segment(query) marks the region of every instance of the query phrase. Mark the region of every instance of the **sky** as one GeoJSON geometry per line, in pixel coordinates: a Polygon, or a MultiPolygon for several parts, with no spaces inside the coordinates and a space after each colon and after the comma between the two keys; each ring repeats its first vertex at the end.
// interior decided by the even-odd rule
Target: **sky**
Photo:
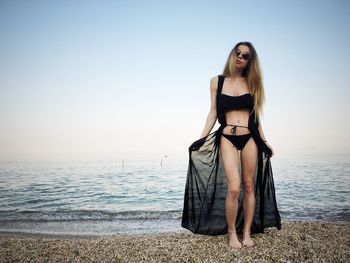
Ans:
{"type": "MultiPolygon", "coordinates": [[[[158,158],[162,157],[188,159],[188,146],[201,136],[210,107],[210,79],[221,73],[229,53],[238,41],[248,41],[253,44],[258,54],[262,71],[266,98],[262,123],[265,136],[276,154],[306,152],[315,153],[332,152],[337,153],[350,152],[350,115],[349,111],[350,55],[350,2],[337,0],[277,1],[44,1],[36,0],[0,1],[0,157],[50,156],[54,158],[61,156],[112,156],[116,158],[158,158]]],[[[217,122],[212,133],[220,126],[217,122]]]]}

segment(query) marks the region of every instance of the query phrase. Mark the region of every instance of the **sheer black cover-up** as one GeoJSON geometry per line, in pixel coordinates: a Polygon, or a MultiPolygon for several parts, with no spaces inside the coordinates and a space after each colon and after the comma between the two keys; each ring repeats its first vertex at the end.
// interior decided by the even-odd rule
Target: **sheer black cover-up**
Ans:
{"type": "MultiPolygon", "coordinates": [[[[224,80],[224,75],[218,75],[217,104],[217,111],[218,121],[221,126],[215,131],[210,133],[209,135],[193,142],[189,148],[189,160],[186,184],[185,188],[184,201],[181,226],[195,233],[209,235],[219,235],[226,234],[228,230],[225,211],[225,203],[227,191],[227,184],[219,148],[223,128],[227,125],[224,111],[219,111],[218,97],[221,93],[224,80]]],[[[264,228],[276,226],[279,231],[281,228],[281,220],[277,206],[271,162],[270,158],[272,153],[270,149],[261,138],[258,129],[259,123],[254,121],[254,110],[249,115],[248,128],[251,133],[254,140],[258,147],[258,160],[254,180],[254,186],[256,201],[256,205],[251,228],[251,233],[264,233],[264,228]]],[[[238,210],[236,222],[236,232],[242,235],[244,222],[243,203],[243,191],[241,182],[240,187],[241,187],[238,201],[238,210]]],[[[241,162],[239,162],[239,170],[241,174],[241,162]]]]}

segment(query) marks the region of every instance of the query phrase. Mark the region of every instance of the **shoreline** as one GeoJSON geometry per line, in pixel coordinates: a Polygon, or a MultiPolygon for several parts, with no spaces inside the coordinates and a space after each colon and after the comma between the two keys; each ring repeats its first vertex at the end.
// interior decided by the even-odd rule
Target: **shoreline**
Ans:
{"type": "MultiPolygon", "coordinates": [[[[77,225],[77,221],[51,222],[24,222],[16,223],[15,227],[7,228],[0,228],[0,235],[31,237],[48,238],[64,238],[68,239],[81,238],[89,238],[109,237],[117,235],[120,236],[126,235],[127,236],[132,236],[160,234],[164,234],[193,233],[181,226],[181,220],[161,220],[165,222],[171,221],[171,224],[162,224],[158,222],[158,225],[153,223],[151,224],[145,224],[143,228],[136,228],[133,226],[143,224],[148,221],[146,220],[138,222],[130,221],[123,221],[122,230],[115,226],[121,222],[117,221],[108,221],[107,225],[102,219],[101,222],[95,221],[93,226],[87,221],[78,223],[79,228],[71,226],[73,225],[77,225]],[[99,224],[105,226],[98,229],[99,224]],[[132,227],[128,227],[128,222],[132,227]],[[16,231],[11,230],[16,228],[16,231]]],[[[300,223],[306,223],[310,222],[315,223],[342,224],[350,224],[350,221],[342,220],[310,219],[299,220],[295,219],[293,220],[283,220],[281,223],[283,228],[283,224],[300,223]]],[[[271,227],[271,229],[278,229],[275,227],[271,227]]]]}
{"type": "MultiPolygon", "coordinates": [[[[194,234],[188,230],[162,233],[134,234],[122,234],[93,236],[85,235],[60,235],[9,233],[0,232],[0,256],[3,262],[46,262],[49,258],[51,262],[64,262],[68,261],[81,262],[201,262],[288,262],[346,262],[350,257],[350,224],[337,222],[303,221],[294,221],[292,222],[282,222],[282,228],[279,230],[274,227],[266,228],[265,233],[251,234],[256,247],[236,249],[230,248],[227,244],[227,235],[211,236],[194,234]]],[[[242,236],[238,235],[241,242],[242,236]]]]}

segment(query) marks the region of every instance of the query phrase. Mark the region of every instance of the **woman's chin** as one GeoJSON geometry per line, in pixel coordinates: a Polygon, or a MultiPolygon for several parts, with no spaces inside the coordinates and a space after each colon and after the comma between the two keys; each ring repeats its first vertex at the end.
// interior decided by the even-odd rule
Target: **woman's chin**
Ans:
{"type": "Polygon", "coordinates": [[[241,71],[245,68],[240,64],[235,64],[235,68],[239,71],[241,71]]]}

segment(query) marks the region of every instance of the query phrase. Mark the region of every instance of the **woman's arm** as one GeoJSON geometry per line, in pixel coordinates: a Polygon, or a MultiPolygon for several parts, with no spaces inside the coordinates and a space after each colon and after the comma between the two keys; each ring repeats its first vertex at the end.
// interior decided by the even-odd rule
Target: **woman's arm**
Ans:
{"type": "Polygon", "coordinates": [[[274,154],[272,147],[268,144],[268,143],[265,137],[262,127],[261,123],[260,121],[258,129],[259,131],[260,136],[267,146],[271,149],[272,153],[271,158],[274,154]]]}
{"type": "Polygon", "coordinates": [[[211,78],[210,83],[211,105],[210,110],[207,116],[205,126],[202,133],[200,137],[201,138],[208,136],[210,132],[214,126],[217,119],[217,111],[216,106],[217,108],[216,98],[217,90],[218,76],[214,76],[216,77],[211,78]]]}
{"type": "Polygon", "coordinates": [[[262,127],[261,123],[260,121],[258,129],[259,131],[260,136],[265,142],[266,140],[262,127]]]}

